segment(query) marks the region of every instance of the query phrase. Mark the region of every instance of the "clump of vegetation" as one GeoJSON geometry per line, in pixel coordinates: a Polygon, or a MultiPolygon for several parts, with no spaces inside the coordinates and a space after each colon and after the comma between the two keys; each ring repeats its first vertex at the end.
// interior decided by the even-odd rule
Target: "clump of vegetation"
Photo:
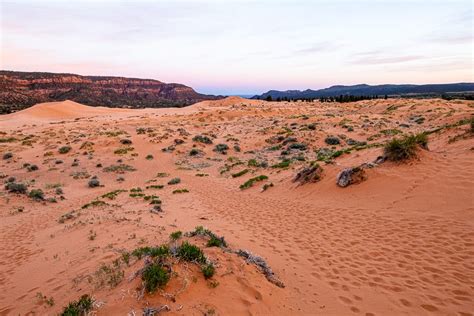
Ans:
{"type": "Polygon", "coordinates": [[[268,183],[264,184],[262,188],[262,192],[263,192],[274,186],[274,184],[272,183],[268,183]]]}
{"type": "Polygon", "coordinates": [[[26,167],[28,172],[31,172],[39,170],[39,167],[37,165],[33,164],[28,164],[26,167]]]}
{"type": "Polygon", "coordinates": [[[200,263],[202,264],[206,263],[206,258],[204,254],[200,248],[185,241],[181,245],[177,250],[177,256],[182,259],[186,261],[200,263]]]}
{"type": "Polygon", "coordinates": [[[169,247],[165,245],[162,245],[158,247],[141,247],[136,249],[132,251],[132,255],[139,259],[140,259],[144,256],[149,256],[153,258],[154,258],[158,257],[163,258],[168,256],[170,252],[169,247]]]}
{"type": "Polygon", "coordinates": [[[92,207],[97,207],[109,205],[105,202],[100,200],[94,200],[90,202],[86,204],[85,204],[80,208],[85,209],[92,207]]]}
{"type": "Polygon", "coordinates": [[[119,148],[114,151],[114,154],[123,155],[127,154],[129,152],[134,150],[134,148],[132,147],[122,147],[124,148],[119,148]]]}
{"type": "Polygon", "coordinates": [[[124,138],[126,139],[121,139],[120,142],[121,144],[126,145],[131,145],[132,143],[133,142],[129,139],[128,139],[124,138]]]}
{"type": "Polygon", "coordinates": [[[211,139],[207,136],[203,135],[197,135],[192,139],[194,142],[198,142],[206,144],[211,144],[213,143],[211,139]]]}
{"type": "Polygon", "coordinates": [[[206,264],[202,265],[201,269],[203,274],[206,280],[212,277],[215,273],[215,268],[213,264],[211,263],[206,264]]]}
{"type": "Polygon", "coordinates": [[[210,175],[208,174],[202,173],[198,173],[194,176],[201,177],[205,177],[210,175]]]}
{"type": "Polygon", "coordinates": [[[416,152],[418,147],[425,149],[427,149],[428,139],[427,135],[424,133],[413,135],[408,135],[402,138],[395,138],[386,144],[384,148],[384,154],[387,159],[391,161],[401,161],[416,157],[416,152]]]}
{"type": "Polygon", "coordinates": [[[10,192],[12,193],[25,194],[27,193],[27,187],[25,184],[21,183],[17,183],[13,181],[14,182],[9,182],[5,185],[5,189],[10,192]]]}
{"type": "Polygon", "coordinates": [[[172,193],[174,194],[187,193],[190,191],[187,189],[178,189],[176,191],[175,189],[172,193]]]}
{"type": "Polygon", "coordinates": [[[115,190],[107,193],[101,196],[103,198],[107,198],[111,200],[114,200],[118,195],[119,194],[123,192],[125,192],[128,190],[117,189],[119,190],[115,190]]]}
{"type": "Polygon", "coordinates": [[[244,175],[250,171],[249,169],[243,169],[245,170],[241,170],[241,171],[231,175],[234,178],[239,177],[243,175],[244,175]]]}
{"type": "Polygon", "coordinates": [[[145,187],[147,188],[145,189],[163,189],[164,187],[164,185],[150,185],[145,187]]]}
{"type": "Polygon", "coordinates": [[[265,175],[262,175],[255,177],[248,180],[243,184],[239,186],[241,190],[249,188],[253,186],[255,182],[259,182],[267,179],[269,178],[265,175]]]}
{"type": "Polygon", "coordinates": [[[299,150],[303,151],[307,149],[307,145],[303,143],[293,143],[287,146],[288,150],[299,150]]]}
{"type": "Polygon", "coordinates": [[[3,154],[3,160],[7,160],[12,158],[13,156],[14,155],[10,152],[5,152],[7,153],[3,154]]]}
{"type": "Polygon", "coordinates": [[[248,159],[247,166],[250,167],[260,167],[264,168],[268,167],[268,163],[265,161],[258,161],[255,159],[250,159],[249,161],[248,159]]]}
{"type": "Polygon", "coordinates": [[[72,147],[71,149],[71,146],[66,146],[68,145],[64,146],[63,146],[58,149],[58,152],[61,154],[65,154],[71,151],[72,147]]]}
{"type": "Polygon", "coordinates": [[[90,295],[86,294],[82,295],[80,299],[76,301],[70,302],[63,310],[61,314],[61,316],[78,316],[87,315],[87,314],[93,307],[93,300],[90,295]]]}
{"type": "Polygon", "coordinates": [[[163,172],[159,172],[161,173],[157,173],[156,176],[158,178],[162,178],[170,176],[168,175],[170,174],[163,172]]]}
{"type": "Polygon", "coordinates": [[[226,154],[228,149],[229,149],[229,146],[226,144],[217,144],[214,149],[215,152],[220,152],[218,153],[226,154]]]}
{"type": "Polygon", "coordinates": [[[174,241],[175,241],[181,238],[182,236],[182,231],[176,231],[170,234],[170,239],[174,241]]]}
{"type": "Polygon", "coordinates": [[[333,136],[329,136],[325,138],[325,143],[329,145],[336,145],[340,144],[340,141],[338,137],[333,136]]]}
{"type": "Polygon", "coordinates": [[[290,166],[291,162],[291,160],[289,159],[285,159],[280,162],[271,166],[271,168],[283,168],[281,169],[288,168],[290,166]]]}
{"type": "Polygon", "coordinates": [[[91,178],[88,182],[88,187],[93,188],[98,187],[100,186],[100,182],[98,178],[95,177],[91,178]]]}
{"type": "Polygon", "coordinates": [[[147,266],[143,272],[142,276],[142,280],[144,281],[146,291],[149,293],[154,293],[157,289],[165,286],[168,282],[170,278],[170,274],[163,266],[158,263],[154,263],[147,266]]]}
{"type": "Polygon", "coordinates": [[[154,158],[154,156],[150,154],[149,154],[144,158],[147,160],[153,160],[154,158]]]}
{"type": "Polygon", "coordinates": [[[40,200],[44,200],[44,192],[40,189],[33,189],[29,192],[28,196],[33,199],[38,201],[40,200]]]}
{"type": "Polygon", "coordinates": [[[181,181],[182,180],[178,177],[171,179],[168,183],[168,185],[172,185],[179,184],[181,181]]]}
{"type": "Polygon", "coordinates": [[[201,151],[195,148],[194,148],[190,150],[189,155],[192,156],[196,156],[200,154],[201,152],[201,151]]]}
{"type": "Polygon", "coordinates": [[[118,165],[112,165],[104,168],[103,170],[106,172],[125,173],[123,172],[130,171],[136,171],[136,168],[133,167],[129,165],[124,164],[120,164],[118,165]]]}

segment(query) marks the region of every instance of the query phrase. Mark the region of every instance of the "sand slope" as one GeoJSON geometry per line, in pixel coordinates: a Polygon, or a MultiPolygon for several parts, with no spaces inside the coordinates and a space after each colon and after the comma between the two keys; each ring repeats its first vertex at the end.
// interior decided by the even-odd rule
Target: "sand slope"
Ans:
{"type": "MultiPolygon", "coordinates": [[[[0,161],[0,173],[5,181],[10,176],[29,184],[29,189],[41,188],[47,197],[56,197],[57,203],[34,201],[26,196],[0,191],[0,315],[37,314],[56,314],[70,301],[88,292],[100,303],[94,310],[100,315],[141,313],[143,307],[169,304],[171,315],[382,315],[474,315],[474,136],[465,120],[473,116],[473,101],[417,100],[377,100],[340,104],[270,102],[229,98],[223,100],[202,102],[183,109],[127,110],[92,108],[68,102],[59,110],[55,104],[39,106],[1,118],[0,138],[15,140],[0,144],[0,152],[12,152],[13,158],[0,161]],[[96,272],[102,264],[110,264],[125,251],[168,241],[170,232],[191,230],[199,224],[225,237],[232,249],[247,249],[263,257],[286,286],[284,290],[272,284],[255,268],[234,255],[216,248],[201,247],[217,261],[216,287],[204,279],[194,265],[177,272],[179,276],[165,291],[136,300],[136,290],[140,283],[123,281],[115,287],[97,287],[96,272]],[[432,130],[442,128],[429,136],[429,150],[419,150],[418,158],[405,163],[386,162],[367,171],[368,181],[345,188],[335,186],[336,175],[344,168],[372,161],[383,152],[380,145],[396,136],[432,130]],[[365,141],[372,146],[351,150],[326,163],[319,161],[324,170],[321,182],[298,186],[291,180],[300,169],[317,159],[319,148],[339,150],[351,148],[349,140],[365,141]],[[163,213],[153,215],[149,201],[128,195],[138,186],[145,195],[157,195],[162,201],[163,213]],[[281,142],[272,143],[278,136],[308,145],[306,150],[290,149],[281,142]],[[246,190],[238,189],[244,182],[261,174],[269,178],[246,190]],[[108,172],[103,168],[121,163],[134,167],[136,171],[108,172]],[[212,145],[193,142],[193,136],[207,134],[213,141],[212,145]],[[89,189],[86,182],[95,174],[103,186],[89,189]],[[324,142],[328,135],[337,136],[341,143],[331,147],[324,142]],[[118,189],[126,190],[111,201],[102,195],[118,189]],[[229,145],[226,156],[214,150],[219,142],[229,145]],[[55,300],[53,307],[36,297],[38,292],[55,300]],[[286,157],[292,161],[287,168],[271,168],[286,157]],[[57,221],[65,214],[74,210],[79,215],[63,222],[57,221]],[[87,208],[82,207],[94,200],[105,201],[106,205],[87,208]],[[22,120],[26,125],[2,125],[8,119],[22,120]],[[66,154],[59,154],[58,148],[67,144],[73,149],[66,154]],[[36,164],[40,170],[29,172],[24,163],[36,164]],[[182,288],[173,301],[166,295],[182,288]],[[167,183],[177,176],[182,181],[174,186],[167,183]],[[248,165],[251,158],[268,166],[248,165]],[[125,154],[116,151],[127,147],[134,147],[125,154]],[[120,144],[122,139],[132,140],[130,145],[120,144]],[[187,189],[189,193],[175,193],[175,189],[187,189]],[[199,154],[190,156],[191,149],[199,149],[199,154]],[[274,184],[263,193],[263,184],[274,184]],[[56,193],[56,186],[62,187],[63,194],[56,193]],[[75,120],[77,114],[89,118],[75,120]],[[29,117],[38,118],[33,126],[29,117]],[[247,173],[232,177],[247,168],[247,173]]],[[[123,267],[126,278],[140,265],[136,262],[123,267]]]]}

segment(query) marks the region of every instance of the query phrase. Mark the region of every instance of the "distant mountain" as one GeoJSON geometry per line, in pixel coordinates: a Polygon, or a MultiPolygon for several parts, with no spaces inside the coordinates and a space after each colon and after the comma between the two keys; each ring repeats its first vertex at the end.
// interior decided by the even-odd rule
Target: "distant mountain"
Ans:
{"type": "Polygon", "coordinates": [[[119,77],[89,76],[84,76],[73,74],[35,72],[0,71],[0,113],[9,111],[23,108],[43,102],[70,100],[88,105],[99,106],[141,108],[146,107],[181,107],[205,100],[212,100],[222,98],[218,96],[200,94],[187,86],[175,83],[164,83],[157,80],[119,77]]]}
{"type": "Polygon", "coordinates": [[[338,85],[323,89],[317,90],[308,89],[303,91],[297,90],[291,90],[283,91],[271,90],[261,95],[257,95],[252,98],[256,99],[266,99],[269,95],[273,99],[286,97],[295,99],[302,98],[309,98],[332,97],[343,95],[352,95],[356,96],[373,95],[393,95],[422,94],[431,94],[440,95],[445,93],[458,92],[474,92],[474,83],[453,83],[451,84],[430,84],[422,85],[404,84],[396,85],[392,84],[376,85],[371,85],[363,84],[348,86],[338,85]]]}

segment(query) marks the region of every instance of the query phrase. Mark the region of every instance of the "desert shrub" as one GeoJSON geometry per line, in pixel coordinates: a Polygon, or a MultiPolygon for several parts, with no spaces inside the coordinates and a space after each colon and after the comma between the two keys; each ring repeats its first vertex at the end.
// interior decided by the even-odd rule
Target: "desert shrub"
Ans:
{"type": "Polygon", "coordinates": [[[164,185],[150,185],[145,187],[147,188],[145,189],[163,189],[164,187],[164,185]]]}
{"type": "Polygon", "coordinates": [[[202,152],[199,150],[194,148],[190,150],[189,155],[191,156],[195,156],[200,154],[202,152]]]}
{"type": "Polygon", "coordinates": [[[142,279],[145,284],[145,288],[147,292],[151,293],[155,292],[157,288],[161,288],[165,286],[168,282],[170,278],[170,273],[159,264],[155,263],[146,267],[142,275],[142,279]]]}
{"type": "Polygon", "coordinates": [[[207,264],[202,265],[201,269],[206,280],[210,278],[214,275],[215,271],[215,268],[213,264],[211,263],[207,264]]]}
{"type": "Polygon", "coordinates": [[[107,198],[111,200],[114,200],[118,195],[119,194],[123,192],[126,192],[126,190],[118,189],[119,190],[115,190],[107,193],[101,196],[103,198],[107,198]]]}
{"type": "Polygon", "coordinates": [[[274,186],[274,184],[272,183],[268,183],[264,184],[262,188],[262,192],[263,192],[269,189],[269,188],[274,186]]]}
{"type": "Polygon", "coordinates": [[[329,136],[325,138],[325,143],[329,145],[336,145],[340,144],[340,141],[338,137],[333,136],[329,136]]]}
{"type": "Polygon", "coordinates": [[[137,171],[135,170],[137,169],[132,166],[124,164],[120,164],[118,165],[112,165],[104,168],[103,170],[106,172],[110,172],[123,173],[127,171],[137,171]]]}
{"type": "Polygon", "coordinates": [[[100,186],[100,182],[97,178],[93,178],[88,181],[88,187],[93,188],[98,187],[100,186]]]}
{"type": "Polygon", "coordinates": [[[123,155],[129,153],[127,152],[132,151],[135,149],[132,147],[125,147],[117,149],[114,152],[114,154],[123,155]]]}
{"type": "Polygon", "coordinates": [[[179,184],[181,181],[182,180],[178,177],[171,179],[168,183],[168,185],[172,185],[179,184]]]}
{"type": "Polygon", "coordinates": [[[170,238],[173,240],[179,240],[177,239],[181,238],[182,234],[182,231],[176,231],[170,234],[170,238]]]}
{"type": "Polygon", "coordinates": [[[210,239],[208,241],[206,245],[208,246],[206,247],[225,247],[227,246],[226,242],[225,242],[223,237],[217,237],[216,235],[212,234],[210,239]]]}
{"type": "Polygon", "coordinates": [[[5,187],[6,190],[12,193],[26,194],[27,190],[27,186],[25,184],[21,183],[12,182],[8,182],[5,187]]]}
{"type": "Polygon", "coordinates": [[[39,170],[39,167],[38,166],[34,164],[31,164],[26,167],[29,172],[35,171],[39,170]]]}
{"type": "Polygon", "coordinates": [[[15,142],[17,139],[13,137],[8,137],[6,138],[0,138],[0,143],[8,143],[15,142]]]}
{"type": "Polygon", "coordinates": [[[229,148],[230,147],[226,144],[217,144],[214,149],[215,152],[224,153],[222,154],[226,153],[226,152],[229,148]]]}
{"type": "Polygon", "coordinates": [[[291,160],[287,159],[284,159],[284,160],[278,163],[271,166],[271,168],[288,168],[291,163],[291,160]]]}
{"type": "Polygon", "coordinates": [[[154,247],[141,247],[136,249],[132,251],[132,255],[140,259],[144,256],[159,257],[165,257],[169,255],[170,251],[168,246],[166,245],[160,245],[162,246],[154,247]]]}
{"type": "Polygon", "coordinates": [[[474,117],[471,117],[470,122],[470,132],[473,133],[474,133],[474,117]]]}
{"type": "Polygon", "coordinates": [[[90,202],[86,204],[85,204],[80,208],[85,209],[92,207],[96,207],[109,205],[105,202],[100,200],[94,200],[90,202]]]}
{"type": "Polygon", "coordinates": [[[63,146],[59,148],[58,151],[61,154],[65,154],[69,152],[72,148],[69,146],[63,146]]]}
{"type": "MultiPolygon", "coordinates": [[[[120,267],[120,262],[118,259],[113,262],[113,265],[107,265],[103,264],[95,273],[98,283],[97,285],[100,287],[107,285],[111,288],[118,286],[124,277],[124,271],[120,267]]],[[[96,233],[91,230],[91,234],[89,237],[90,240],[94,240],[96,237],[96,233]]]]}
{"type": "Polygon", "coordinates": [[[128,145],[132,144],[132,141],[129,139],[121,139],[120,142],[121,144],[128,145]]]}
{"type": "Polygon", "coordinates": [[[9,159],[13,157],[13,154],[10,152],[8,152],[4,154],[2,158],[5,160],[9,159]]]}
{"type": "Polygon", "coordinates": [[[211,139],[207,136],[203,135],[197,135],[192,139],[194,142],[198,142],[206,144],[211,144],[213,143],[211,139]]]}
{"type": "Polygon", "coordinates": [[[153,160],[154,159],[153,155],[149,154],[144,158],[147,160],[153,160]]]}
{"type": "Polygon", "coordinates": [[[170,174],[163,172],[159,172],[161,173],[157,173],[156,176],[156,177],[161,178],[168,177],[169,175],[170,174]]]}
{"type": "Polygon", "coordinates": [[[289,145],[288,144],[288,148],[289,150],[296,149],[294,150],[299,150],[303,151],[307,149],[307,145],[302,143],[293,143],[289,145]]]}
{"type": "Polygon", "coordinates": [[[182,243],[182,245],[178,248],[177,255],[180,258],[186,261],[193,262],[202,263],[202,264],[206,262],[206,258],[205,258],[204,254],[200,248],[194,245],[190,244],[187,241],[182,243]]]}
{"type": "Polygon", "coordinates": [[[428,139],[426,134],[422,133],[415,135],[408,135],[402,138],[395,138],[390,141],[385,145],[384,150],[384,154],[388,160],[393,161],[401,161],[409,159],[415,157],[417,148],[420,147],[427,149],[428,139]]]}
{"type": "Polygon", "coordinates": [[[241,171],[231,175],[234,178],[239,177],[243,175],[244,175],[250,171],[249,169],[243,169],[245,170],[241,170],[241,171]]]}
{"type": "Polygon", "coordinates": [[[176,190],[175,190],[171,193],[174,194],[187,193],[190,191],[187,189],[178,189],[176,190]]]}
{"type": "Polygon", "coordinates": [[[243,184],[240,187],[241,190],[249,188],[253,186],[255,182],[263,181],[264,180],[268,179],[268,177],[264,175],[260,175],[260,176],[255,177],[248,180],[243,184]]]}
{"type": "Polygon", "coordinates": [[[87,314],[93,307],[93,301],[90,295],[85,294],[77,301],[70,302],[63,310],[61,314],[61,316],[82,316],[87,314]]]}
{"type": "Polygon", "coordinates": [[[236,152],[241,152],[241,149],[239,145],[234,145],[233,147],[236,152]]]}
{"type": "Polygon", "coordinates": [[[33,199],[36,200],[44,200],[44,192],[40,189],[33,189],[29,192],[28,196],[33,199]]]}

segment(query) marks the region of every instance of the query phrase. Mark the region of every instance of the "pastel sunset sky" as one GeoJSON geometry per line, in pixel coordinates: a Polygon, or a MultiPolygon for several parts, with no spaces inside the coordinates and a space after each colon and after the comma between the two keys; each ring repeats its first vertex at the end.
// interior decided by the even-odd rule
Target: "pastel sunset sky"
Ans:
{"type": "Polygon", "coordinates": [[[428,83],[473,82],[473,1],[465,1],[297,1],[203,1],[66,1],[8,1],[0,0],[0,68],[4,70],[60,72],[88,75],[112,75],[155,79],[166,82],[179,82],[190,86],[203,93],[220,94],[256,94],[272,89],[315,89],[337,84],[428,83]]]}

